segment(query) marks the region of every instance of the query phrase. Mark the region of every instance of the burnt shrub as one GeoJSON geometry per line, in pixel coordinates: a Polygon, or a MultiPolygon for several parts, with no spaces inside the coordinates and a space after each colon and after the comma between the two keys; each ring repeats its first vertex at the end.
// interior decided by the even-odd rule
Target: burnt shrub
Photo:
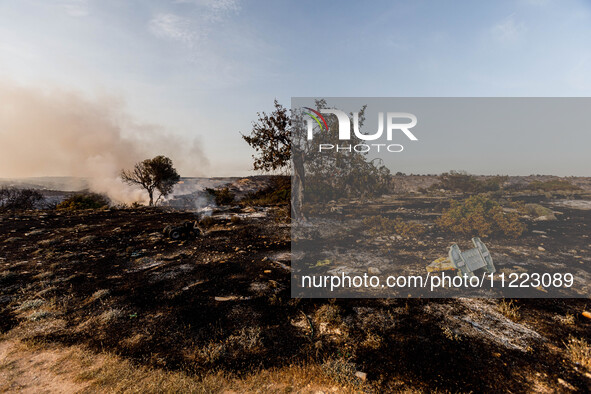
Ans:
{"type": "Polygon", "coordinates": [[[517,213],[509,212],[504,212],[500,204],[484,195],[480,194],[471,197],[461,202],[456,201],[452,201],[449,209],[445,210],[442,216],[436,220],[436,224],[441,228],[455,233],[459,233],[474,236],[486,237],[495,234],[503,234],[509,237],[516,238],[520,236],[525,229],[525,225],[519,221],[519,217],[517,213]]]}
{"type": "Polygon", "coordinates": [[[109,206],[109,202],[107,198],[101,194],[93,193],[78,193],[80,194],[75,194],[69,197],[58,204],[57,203],[56,209],[61,210],[73,210],[96,209],[100,209],[109,206]]]}
{"type": "Polygon", "coordinates": [[[235,195],[230,190],[228,187],[221,187],[219,188],[205,188],[206,192],[214,198],[216,205],[228,205],[233,203],[235,199],[235,195]]]}
{"type": "Polygon", "coordinates": [[[32,189],[20,189],[12,187],[4,187],[0,189],[0,210],[18,210],[35,209],[45,201],[44,196],[36,190],[32,189]]]}

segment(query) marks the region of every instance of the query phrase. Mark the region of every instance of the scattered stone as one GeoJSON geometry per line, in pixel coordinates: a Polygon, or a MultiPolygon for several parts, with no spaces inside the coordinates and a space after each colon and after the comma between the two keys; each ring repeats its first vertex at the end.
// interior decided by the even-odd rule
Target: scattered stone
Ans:
{"type": "Polygon", "coordinates": [[[375,267],[368,267],[368,274],[373,275],[379,275],[381,274],[381,270],[379,268],[375,267]]]}
{"type": "Polygon", "coordinates": [[[540,251],[545,251],[546,249],[541,246],[538,246],[537,250],[538,249],[540,251]]]}
{"type": "Polygon", "coordinates": [[[46,231],[42,229],[38,229],[29,232],[24,235],[29,236],[37,235],[41,234],[45,232],[46,231]]]}
{"type": "Polygon", "coordinates": [[[218,296],[214,297],[215,301],[221,302],[230,301],[236,301],[249,300],[250,298],[251,297],[237,296],[218,296]]]}
{"type": "Polygon", "coordinates": [[[204,280],[199,280],[197,281],[192,283],[182,288],[183,291],[186,291],[190,289],[195,286],[196,286],[205,282],[204,280]]]}
{"type": "Polygon", "coordinates": [[[342,274],[349,275],[350,275],[356,272],[354,268],[344,266],[340,266],[335,268],[328,271],[326,272],[334,276],[341,276],[342,274]]]}
{"type": "Polygon", "coordinates": [[[102,299],[110,294],[110,290],[108,289],[99,289],[92,294],[91,298],[94,300],[102,299]]]}
{"type": "Polygon", "coordinates": [[[38,311],[40,312],[35,312],[28,316],[27,319],[31,321],[38,321],[47,318],[51,316],[51,313],[46,311],[38,311]]]}
{"type": "Polygon", "coordinates": [[[560,384],[569,390],[576,391],[576,388],[566,381],[560,378],[558,378],[558,383],[560,384]]]}
{"type": "Polygon", "coordinates": [[[358,370],[355,374],[355,376],[363,381],[366,381],[367,377],[367,373],[359,371],[358,370]]]}
{"type": "Polygon", "coordinates": [[[89,243],[95,241],[97,238],[97,236],[93,235],[87,235],[89,236],[85,236],[81,238],[80,237],[80,242],[87,243],[89,243]]]}
{"type": "Polygon", "coordinates": [[[18,308],[19,310],[23,311],[37,308],[44,304],[45,302],[44,300],[40,299],[34,299],[32,300],[28,300],[23,302],[18,308]]]}

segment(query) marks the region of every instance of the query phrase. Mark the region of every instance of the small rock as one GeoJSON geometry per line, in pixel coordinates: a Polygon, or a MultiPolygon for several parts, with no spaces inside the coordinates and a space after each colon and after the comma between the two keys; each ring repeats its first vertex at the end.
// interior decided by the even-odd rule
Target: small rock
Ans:
{"type": "Polygon", "coordinates": [[[46,231],[42,229],[38,229],[29,232],[24,235],[28,236],[37,235],[41,234],[45,232],[46,231]]]}
{"type": "Polygon", "coordinates": [[[538,249],[540,251],[545,251],[545,248],[541,247],[543,246],[538,246],[537,250],[538,249]]]}
{"type": "Polygon", "coordinates": [[[367,378],[367,373],[359,371],[358,370],[355,374],[355,376],[363,381],[365,381],[367,378]]]}
{"type": "Polygon", "coordinates": [[[568,389],[571,390],[575,391],[576,389],[576,388],[566,381],[560,378],[558,378],[558,383],[562,385],[568,389]]]}
{"type": "Polygon", "coordinates": [[[381,271],[376,267],[368,267],[368,274],[373,275],[380,275],[381,273],[381,271]]]}
{"type": "Polygon", "coordinates": [[[240,296],[236,296],[230,295],[232,296],[218,296],[214,297],[215,301],[221,302],[230,301],[237,301],[248,300],[251,298],[249,297],[240,296]]]}
{"type": "Polygon", "coordinates": [[[85,236],[79,239],[80,242],[84,243],[88,243],[92,242],[97,239],[97,236],[91,235],[87,235],[89,236],[85,236]]]}

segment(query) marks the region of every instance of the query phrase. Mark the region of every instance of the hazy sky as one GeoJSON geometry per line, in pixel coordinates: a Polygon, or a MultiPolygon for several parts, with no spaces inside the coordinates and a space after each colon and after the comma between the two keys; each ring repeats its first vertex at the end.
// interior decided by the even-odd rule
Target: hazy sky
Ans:
{"type": "MultiPolygon", "coordinates": [[[[201,137],[201,151],[208,157],[207,167],[194,171],[212,176],[250,174],[252,152],[238,134],[249,131],[257,111],[271,111],[274,97],[288,107],[293,96],[591,96],[591,3],[584,1],[519,0],[515,1],[376,1],[368,2],[209,0],[143,1],[102,0],[27,0],[0,1],[0,79],[29,87],[71,90],[89,98],[109,96],[118,101],[124,110],[138,122],[158,125],[181,138],[201,137]]],[[[437,172],[436,168],[424,167],[413,172],[437,172]]]]}

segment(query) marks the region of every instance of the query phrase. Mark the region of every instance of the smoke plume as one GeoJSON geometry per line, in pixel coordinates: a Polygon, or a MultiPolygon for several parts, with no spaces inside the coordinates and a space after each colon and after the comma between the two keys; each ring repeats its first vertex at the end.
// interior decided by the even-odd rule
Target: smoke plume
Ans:
{"type": "Polygon", "coordinates": [[[91,189],[96,192],[107,194],[113,200],[119,202],[144,201],[145,195],[141,190],[123,184],[118,176],[122,169],[131,167],[137,162],[161,154],[170,157],[181,175],[200,176],[208,163],[198,140],[189,141],[169,133],[161,126],[149,124],[139,124],[125,113],[121,100],[110,98],[89,99],[75,92],[59,90],[41,90],[0,82],[0,173],[0,177],[9,178],[44,176],[71,176],[87,178],[91,189]]]}

